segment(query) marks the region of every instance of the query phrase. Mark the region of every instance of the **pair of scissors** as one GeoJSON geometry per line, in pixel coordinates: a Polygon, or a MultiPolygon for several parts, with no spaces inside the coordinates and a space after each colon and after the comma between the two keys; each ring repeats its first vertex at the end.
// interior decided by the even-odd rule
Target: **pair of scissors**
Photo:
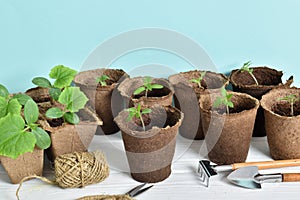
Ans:
{"type": "Polygon", "coordinates": [[[88,196],[77,199],[78,200],[133,200],[132,196],[133,197],[135,197],[140,194],[146,191],[152,187],[154,186],[152,185],[151,185],[145,188],[142,188],[148,183],[144,183],[140,185],[135,187],[129,191],[122,195],[102,195],[88,196]]]}

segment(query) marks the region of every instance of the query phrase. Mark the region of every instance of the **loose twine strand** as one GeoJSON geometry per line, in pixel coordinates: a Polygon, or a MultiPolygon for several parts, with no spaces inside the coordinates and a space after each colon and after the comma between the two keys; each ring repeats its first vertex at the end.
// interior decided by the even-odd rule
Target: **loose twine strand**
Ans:
{"type": "Polygon", "coordinates": [[[94,196],[87,196],[77,199],[78,200],[134,200],[134,199],[127,195],[96,195],[94,196]]]}
{"type": "Polygon", "coordinates": [[[108,177],[110,172],[109,167],[106,161],[104,154],[100,152],[92,152],[94,153],[86,152],[75,152],[75,153],[58,156],[55,160],[55,174],[56,180],[52,181],[44,177],[34,175],[26,177],[22,179],[18,188],[16,192],[17,199],[20,200],[19,196],[19,192],[22,186],[24,181],[35,178],[42,180],[42,181],[52,185],[57,185],[63,188],[80,188],[84,186],[101,182],[108,177]]]}

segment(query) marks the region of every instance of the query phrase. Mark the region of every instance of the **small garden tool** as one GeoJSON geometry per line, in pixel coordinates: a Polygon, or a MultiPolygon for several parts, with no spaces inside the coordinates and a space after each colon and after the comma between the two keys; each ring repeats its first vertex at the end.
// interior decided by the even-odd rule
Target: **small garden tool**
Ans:
{"type": "Polygon", "coordinates": [[[198,173],[202,182],[207,188],[209,185],[209,179],[210,177],[218,174],[218,172],[229,172],[238,169],[242,167],[251,166],[257,166],[259,170],[264,169],[280,168],[285,167],[300,166],[300,159],[293,159],[291,160],[280,160],[272,161],[252,162],[240,163],[236,163],[229,165],[218,165],[214,164],[207,160],[200,160],[199,163],[198,169],[198,173]]]}
{"type": "Polygon", "coordinates": [[[248,167],[243,167],[236,170],[230,173],[230,174],[227,178],[230,182],[237,185],[241,187],[252,189],[260,189],[261,187],[261,183],[266,183],[287,182],[300,182],[300,173],[286,173],[266,174],[259,174],[258,171],[259,168],[256,166],[246,166],[248,167]]]}

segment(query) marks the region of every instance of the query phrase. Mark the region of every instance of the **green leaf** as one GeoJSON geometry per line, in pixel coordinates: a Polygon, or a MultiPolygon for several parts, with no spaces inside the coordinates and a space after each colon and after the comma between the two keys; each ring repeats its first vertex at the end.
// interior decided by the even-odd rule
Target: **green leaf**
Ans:
{"type": "Polygon", "coordinates": [[[135,90],[133,94],[136,95],[137,95],[141,93],[147,89],[143,86],[140,87],[135,90]]]}
{"type": "Polygon", "coordinates": [[[224,88],[226,87],[222,87],[221,89],[221,93],[223,97],[226,97],[227,93],[226,89],[224,88]]]}
{"type": "Polygon", "coordinates": [[[223,99],[221,97],[217,97],[213,104],[213,107],[216,108],[223,104],[223,99]]]}
{"type": "Polygon", "coordinates": [[[50,96],[55,100],[57,101],[61,93],[61,89],[57,88],[50,88],[49,91],[50,96]]]}
{"type": "Polygon", "coordinates": [[[7,89],[4,85],[0,84],[0,97],[8,98],[9,96],[9,91],[7,89]]]}
{"type": "Polygon", "coordinates": [[[33,99],[29,96],[25,94],[20,93],[15,95],[11,98],[13,99],[17,99],[21,105],[25,105],[28,100],[32,100],[33,99]]]}
{"type": "Polygon", "coordinates": [[[56,108],[51,108],[47,110],[46,115],[46,117],[54,119],[52,118],[60,118],[62,117],[64,113],[63,112],[60,108],[58,108],[54,107],[56,108]]]}
{"type": "Polygon", "coordinates": [[[58,65],[53,68],[52,68],[50,72],[49,77],[53,79],[56,79],[54,83],[54,87],[59,88],[61,89],[71,85],[72,80],[73,82],[74,77],[77,73],[78,72],[70,68],[66,67],[62,65],[58,65]]]}
{"type": "Polygon", "coordinates": [[[66,121],[71,124],[77,124],[81,121],[80,120],[77,114],[75,113],[74,113],[69,112],[65,113],[63,117],[64,117],[65,121],[66,121]]]}
{"type": "Polygon", "coordinates": [[[32,129],[32,132],[36,139],[36,144],[39,148],[44,149],[45,149],[49,148],[51,144],[51,140],[49,135],[46,131],[39,127],[34,128],[36,129],[32,129]]]}
{"type": "Polygon", "coordinates": [[[105,75],[101,75],[103,76],[97,78],[96,81],[97,83],[98,81],[101,85],[102,86],[106,86],[107,84],[105,81],[110,79],[109,76],[105,75]]]}
{"type": "Polygon", "coordinates": [[[165,86],[158,84],[152,84],[151,88],[152,86],[152,89],[161,89],[165,86]]]}
{"type": "Polygon", "coordinates": [[[199,83],[199,80],[197,79],[192,79],[188,81],[195,83],[199,83]]]}
{"type": "Polygon", "coordinates": [[[152,78],[150,76],[146,76],[143,81],[144,81],[144,85],[150,84],[152,82],[152,78]]]}
{"type": "Polygon", "coordinates": [[[16,158],[24,153],[33,151],[36,141],[34,135],[28,132],[23,131],[25,124],[24,120],[23,119],[20,115],[12,114],[9,113],[6,117],[0,119],[0,155],[7,156],[12,158],[16,158]]]}
{"type": "Polygon", "coordinates": [[[40,87],[46,88],[50,88],[52,87],[51,82],[47,79],[43,77],[37,77],[33,79],[32,82],[34,84],[40,87]]]}
{"type": "Polygon", "coordinates": [[[226,97],[229,101],[233,96],[233,94],[227,94],[226,97]]]}
{"type": "Polygon", "coordinates": [[[22,107],[22,106],[17,99],[12,99],[8,102],[7,111],[9,113],[14,114],[18,114],[20,115],[22,107]]]}
{"type": "Polygon", "coordinates": [[[81,92],[79,87],[69,87],[65,89],[64,89],[59,97],[58,101],[62,104],[66,105],[66,109],[71,112],[77,112],[81,109],[83,109],[88,100],[88,99],[82,91],[81,92]]]}
{"type": "Polygon", "coordinates": [[[7,115],[8,104],[7,99],[1,96],[0,97],[0,118],[1,118],[7,115]]]}
{"type": "Polygon", "coordinates": [[[27,123],[27,124],[31,124],[35,123],[38,119],[39,114],[39,110],[37,104],[32,100],[28,100],[25,105],[24,108],[24,113],[25,119],[27,123]]]}
{"type": "Polygon", "coordinates": [[[227,106],[231,108],[234,108],[234,106],[233,102],[229,101],[228,103],[227,101],[227,106]]]}
{"type": "Polygon", "coordinates": [[[152,112],[152,110],[148,108],[147,108],[143,110],[142,109],[142,114],[148,114],[152,112]]]}

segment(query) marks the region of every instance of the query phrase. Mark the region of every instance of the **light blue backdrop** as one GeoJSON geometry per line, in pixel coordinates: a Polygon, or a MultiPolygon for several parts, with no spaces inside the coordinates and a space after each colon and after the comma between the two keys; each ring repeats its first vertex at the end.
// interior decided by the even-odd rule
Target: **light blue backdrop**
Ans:
{"type": "MultiPolygon", "coordinates": [[[[0,82],[8,87],[11,92],[23,91],[33,86],[30,80],[36,76],[47,76],[50,68],[57,64],[62,64],[80,70],[83,63],[92,50],[107,39],[126,31],[147,27],[155,27],[164,28],[176,31],[194,40],[205,49],[217,67],[219,72],[228,72],[233,68],[237,68],[244,62],[250,60],[256,65],[267,65],[284,71],[287,77],[291,74],[295,75],[296,86],[300,85],[299,57],[300,35],[299,21],[300,17],[300,0],[253,0],[249,1],[233,0],[188,0],[184,1],[166,0],[133,0],[129,1],[115,0],[91,0],[87,1],[71,0],[53,0],[49,1],[29,0],[24,1],[12,0],[0,0],[0,82]]],[[[125,68],[151,63],[160,63],[171,67],[176,71],[192,67],[182,60],[165,52],[149,50],[143,53],[139,52],[124,56],[113,64],[125,68]]]]}

